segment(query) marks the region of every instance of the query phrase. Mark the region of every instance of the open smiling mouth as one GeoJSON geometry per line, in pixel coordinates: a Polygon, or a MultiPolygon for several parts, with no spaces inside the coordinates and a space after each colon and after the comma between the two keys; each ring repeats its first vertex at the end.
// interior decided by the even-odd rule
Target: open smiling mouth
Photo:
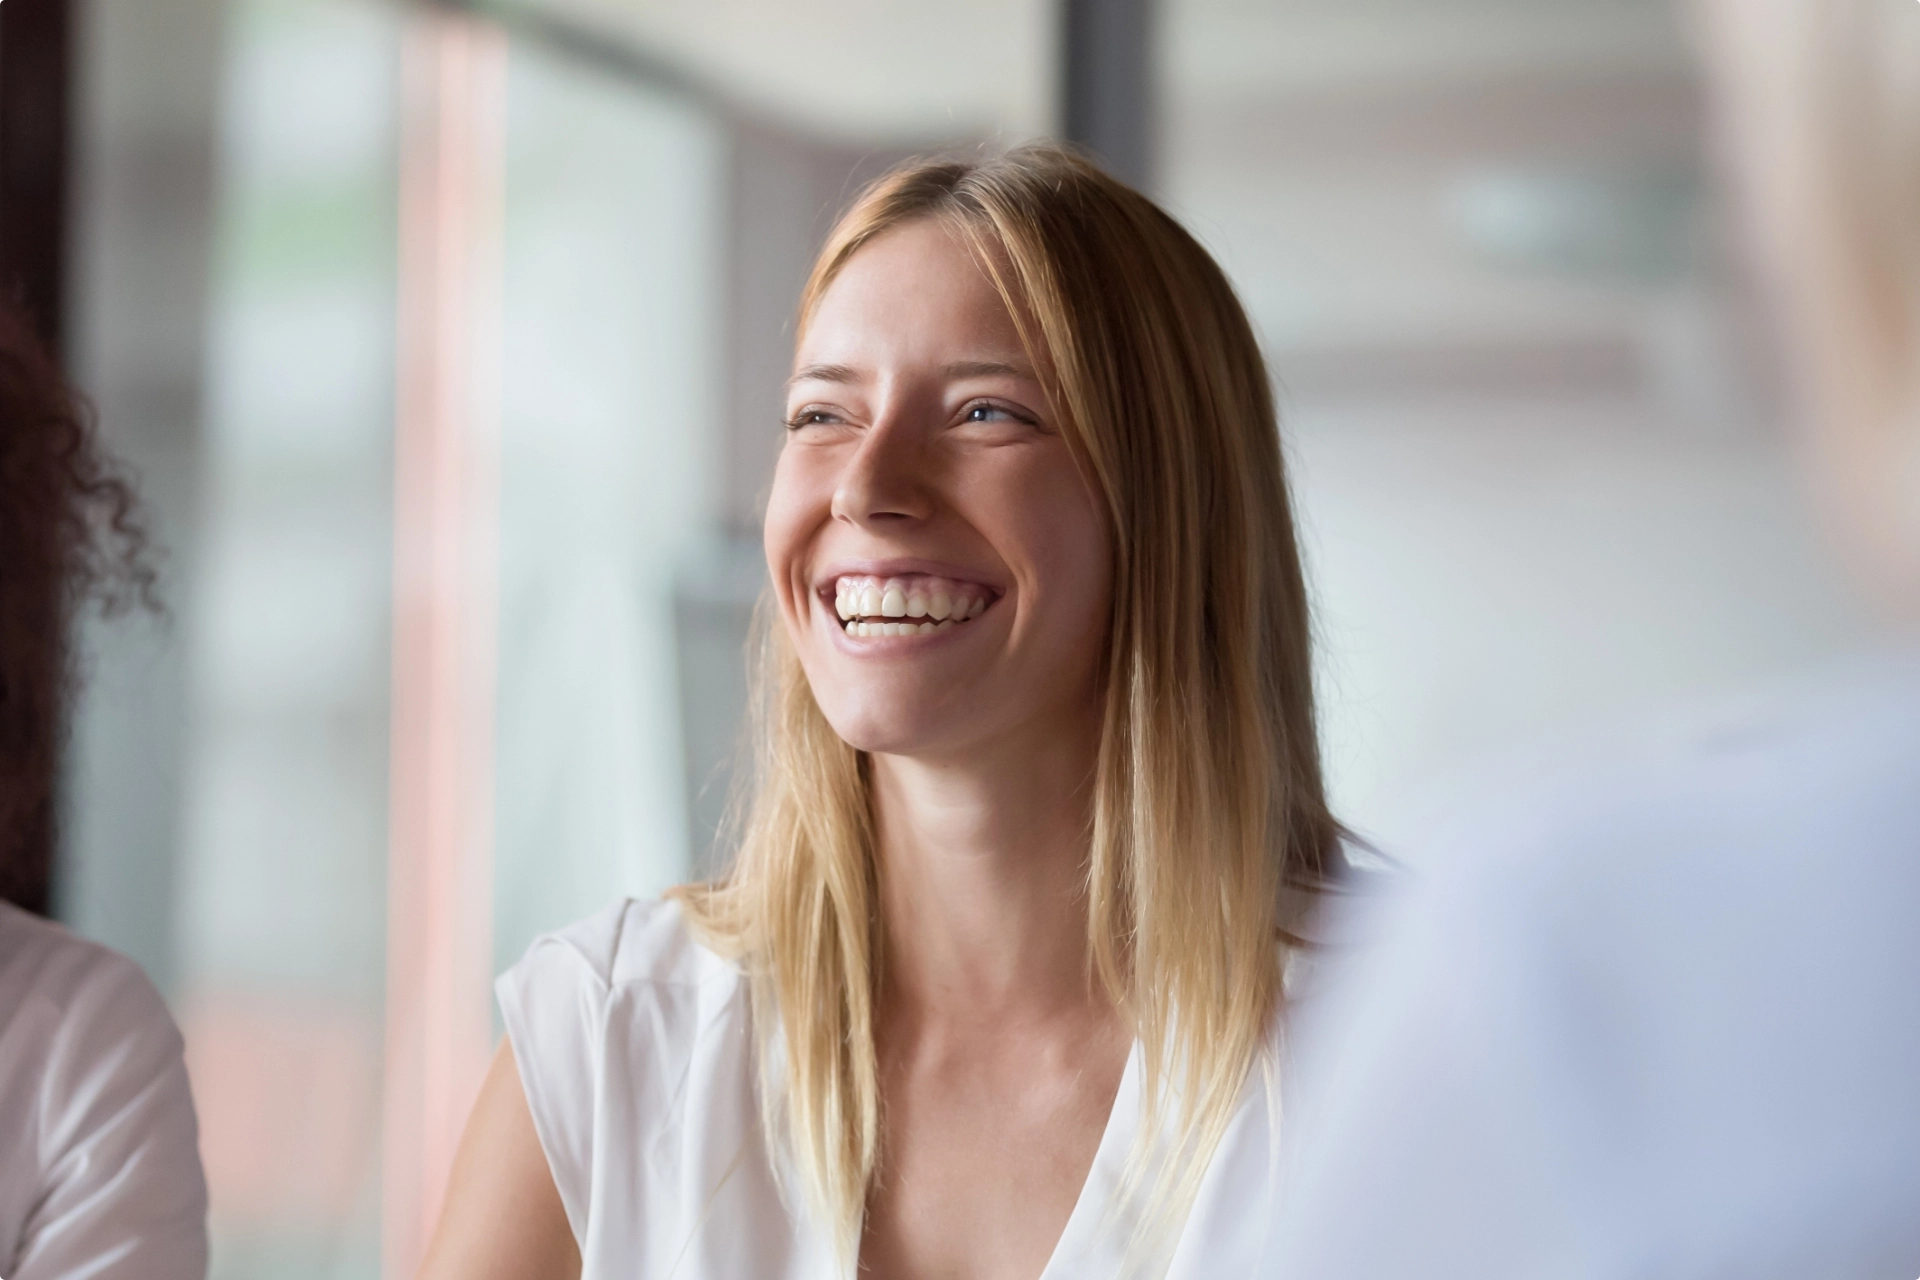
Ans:
{"type": "Polygon", "coordinates": [[[982,585],[929,576],[888,577],[846,576],[836,580],[835,608],[847,635],[863,638],[935,633],[978,617],[991,603],[991,591],[982,585]]]}

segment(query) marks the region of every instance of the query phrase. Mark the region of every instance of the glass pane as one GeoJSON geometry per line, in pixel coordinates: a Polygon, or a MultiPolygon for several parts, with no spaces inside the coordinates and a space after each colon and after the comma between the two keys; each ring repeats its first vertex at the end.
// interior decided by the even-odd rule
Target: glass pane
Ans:
{"type": "Polygon", "coordinates": [[[685,96],[474,23],[341,0],[244,0],[232,7],[225,55],[194,585],[176,604],[190,670],[173,971],[205,1135],[217,1279],[408,1275],[467,1099],[439,1129],[417,1114],[421,1086],[467,1077],[434,1075],[454,1006],[488,1007],[488,980],[539,932],[686,878],[691,864],[676,589],[717,540],[723,501],[719,358],[726,139],[711,110],[685,96]],[[452,651],[485,688],[457,683],[460,707],[438,704],[436,678],[400,648],[421,591],[459,594],[496,636],[452,651]],[[396,576],[396,550],[419,532],[419,501],[461,503],[455,559],[423,561],[459,581],[418,583],[396,576]],[[480,743],[492,757],[445,810],[416,715],[480,743]],[[400,485],[395,466],[426,430],[453,432],[463,476],[447,491],[400,485]],[[454,301],[458,330],[493,360],[444,360],[447,334],[403,329],[410,290],[454,301]],[[457,935],[491,938],[487,953],[441,988],[422,976],[457,952],[415,935],[450,912],[457,935]],[[406,824],[450,815],[481,864],[451,875],[407,863],[445,850],[406,824]],[[438,221],[409,249],[403,229],[449,157],[469,167],[463,194],[428,211],[438,221]],[[437,418],[418,421],[404,381],[421,372],[462,384],[437,418]],[[496,43],[506,50],[503,105],[471,81],[496,43]],[[442,230],[470,237],[448,275],[434,257],[442,230]],[[498,238],[485,235],[489,180],[497,182],[498,238]],[[433,58],[465,48],[461,85],[433,58]],[[502,135],[484,129],[491,107],[504,107],[502,135]],[[388,899],[402,882],[428,895],[388,899]]]}
{"type": "Polygon", "coordinates": [[[720,247],[725,151],[719,125],[698,104],[520,41],[509,55],[504,280],[505,373],[501,452],[495,969],[512,964],[535,934],[577,920],[625,894],[653,894],[688,877],[690,863],[674,623],[674,585],[680,569],[714,537],[720,521],[720,247]]]}
{"type": "Polygon", "coordinates": [[[177,624],[192,653],[179,889],[179,997],[211,1186],[216,1278],[372,1276],[378,1269],[384,994],[390,596],[397,16],[380,6],[301,0],[244,0],[230,14],[206,376],[205,457],[196,587],[177,624]]]}

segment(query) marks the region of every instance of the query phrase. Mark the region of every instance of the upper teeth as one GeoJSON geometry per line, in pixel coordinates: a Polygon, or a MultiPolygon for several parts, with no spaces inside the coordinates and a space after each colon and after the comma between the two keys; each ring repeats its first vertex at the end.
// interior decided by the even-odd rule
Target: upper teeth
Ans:
{"type": "Polygon", "coordinates": [[[911,578],[844,577],[837,580],[835,605],[839,618],[849,623],[848,632],[859,635],[899,634],[940,629],[978,616],[988,605],[988,591],[979,585],[931,577],[916,576],[911,578]],[[864,619],[904,619],[927,619],[919,624],[869,623],[864,619]]]}

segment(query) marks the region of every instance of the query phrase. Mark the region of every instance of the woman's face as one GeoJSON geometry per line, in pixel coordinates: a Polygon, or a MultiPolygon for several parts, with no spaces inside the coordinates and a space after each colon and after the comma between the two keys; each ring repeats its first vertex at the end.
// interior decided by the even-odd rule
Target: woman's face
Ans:
{"type": "Polygon", "coordinates": [[[1097,499],[1075,464],[1004,303],[967,248],[939,223],[924,219],[892,228],[856,252],[820,300],[800,342],[787,398],[788,433],[772,487],[764,545],[782,614],[819,706],[836,731],[857,749],[896,755],[949,758],[1086,721],[1096,699],[1111,577],[1105,525],[1097,499]]]}

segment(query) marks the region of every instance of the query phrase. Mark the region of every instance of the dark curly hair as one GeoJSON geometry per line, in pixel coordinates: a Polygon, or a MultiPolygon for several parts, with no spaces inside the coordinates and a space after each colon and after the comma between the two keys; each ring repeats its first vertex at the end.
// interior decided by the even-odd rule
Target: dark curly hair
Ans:
{"type": "Polygon", "coordinates": [[[77,614],[90,600],[112,613],[134,606],[157,608],[155,574],[133,487],[99,446],[89,404],[70,387],[19,308],[0,300],[0,898],[45,915],[57,829],[57,785],[76,670],[72,631],[77,614]]]}

